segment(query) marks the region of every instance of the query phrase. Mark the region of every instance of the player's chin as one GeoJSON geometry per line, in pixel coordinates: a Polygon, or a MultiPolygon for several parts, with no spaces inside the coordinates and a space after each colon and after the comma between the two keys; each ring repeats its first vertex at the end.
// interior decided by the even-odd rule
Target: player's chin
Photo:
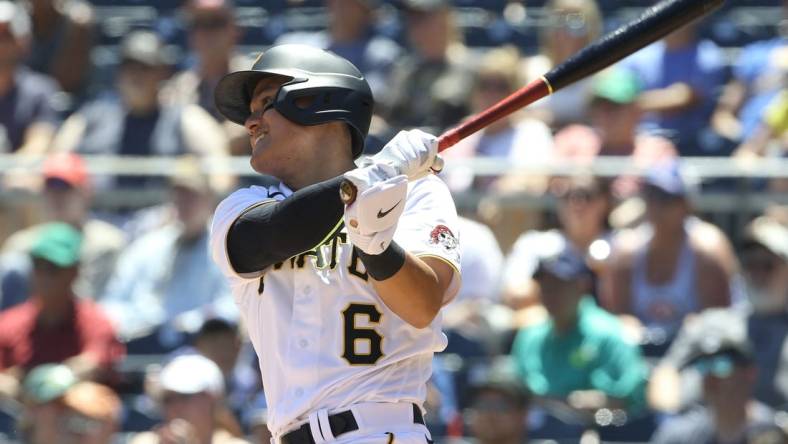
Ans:
{"type": "Polygon", "coordinates": [[[263,174],[270,174],[266,170],[267,165],[270,165],[270,159],[267,159],[269,149],[261,143],[259,142],[253,145],[250,161],[251,167],[257,172],[263,174]]]}
{"type": "Polygon", "coordinates": [[[252,169],[257,173],[276,177],[280,177],[281,172],[279,166],[281,163],[270,151],[264,150],[256,150],[253,153],[250,162],[252,169]]]}
{"type": "Polygon", "coordinates": [[[250,165],[254,171],[260,174],[269,175],[273,175],[270,166],[270,162],[266,162],[263,158],[259,157],[252,156],[250,160],[250,165]]]}

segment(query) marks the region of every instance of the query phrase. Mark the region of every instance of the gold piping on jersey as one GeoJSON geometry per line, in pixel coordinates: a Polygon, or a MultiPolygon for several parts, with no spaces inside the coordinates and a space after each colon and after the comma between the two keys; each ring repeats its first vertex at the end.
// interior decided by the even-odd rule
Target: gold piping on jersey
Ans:
{"type": "Polygon", "coordinates": [[[416,254],[415,256],[419,258],[434,258],[446,263],[447,264],[460,276],[460,272],[458,268],[449,260],[441,256],[429,253],[423,253],[421,254],[416,254]]]}
{"type": "Polygon", "coordinates": [[[341,216],[339,220],[335,225],[324,238],[313,247],[304,251],[301,254],[308,251],[315,250],[324,245],[338,230],[342,228],[344,220],[341,216]]]}

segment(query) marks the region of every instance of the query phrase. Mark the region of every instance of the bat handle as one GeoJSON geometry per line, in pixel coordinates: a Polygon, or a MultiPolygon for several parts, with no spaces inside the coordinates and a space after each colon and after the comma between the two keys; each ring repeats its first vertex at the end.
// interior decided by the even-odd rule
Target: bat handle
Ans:
{"type": "Polygon", "coordinates": [[[458,128],[454,128],[448,131],[447,131],[438,138],[438,151],[439,153],[452,146],[459,142],[462,138],[458,128]]]}

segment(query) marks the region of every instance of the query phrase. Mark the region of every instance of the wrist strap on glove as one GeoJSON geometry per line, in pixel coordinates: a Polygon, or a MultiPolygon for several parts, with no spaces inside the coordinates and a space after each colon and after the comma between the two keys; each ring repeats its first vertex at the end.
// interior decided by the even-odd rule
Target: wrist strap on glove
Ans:
{"type": "Polygon", "coordinates": [[[358,248],[355,248],[356,252],[364,265],[368,274],[374,279],[378,281],[386,280],[398,272],[404,265],[406,257],[406,251],[395,242],[393,240],[388,247],[382,253],[375,255],[368,254],[358,248]]]}

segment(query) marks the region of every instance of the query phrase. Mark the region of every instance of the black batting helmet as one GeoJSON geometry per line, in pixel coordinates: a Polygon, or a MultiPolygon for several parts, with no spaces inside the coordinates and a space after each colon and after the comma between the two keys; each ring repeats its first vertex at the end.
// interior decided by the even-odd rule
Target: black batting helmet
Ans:
{"type": "Polygon", "coordinates": [[[215,89],[214,98],[218,111],[231,121],[243,125],[250,114],[249,106],[254,89],[261,79],[274,74],[292,79],[283,84],[277,92],[272,106],[289,120],[302,125],[314,125],[340,120],[351,128],[353,157],[358,157],[363,150],[364,140],[369,130],[374,102],[370,87],[361,72],[350,62],[332,52],[305,45],[287,44],[273,46],[259,56],[250,70],[233,72],[222,78],[215,89]],[[306,106],[295,103],[301,97],[312,97],[311,105],[306,106]]]}

